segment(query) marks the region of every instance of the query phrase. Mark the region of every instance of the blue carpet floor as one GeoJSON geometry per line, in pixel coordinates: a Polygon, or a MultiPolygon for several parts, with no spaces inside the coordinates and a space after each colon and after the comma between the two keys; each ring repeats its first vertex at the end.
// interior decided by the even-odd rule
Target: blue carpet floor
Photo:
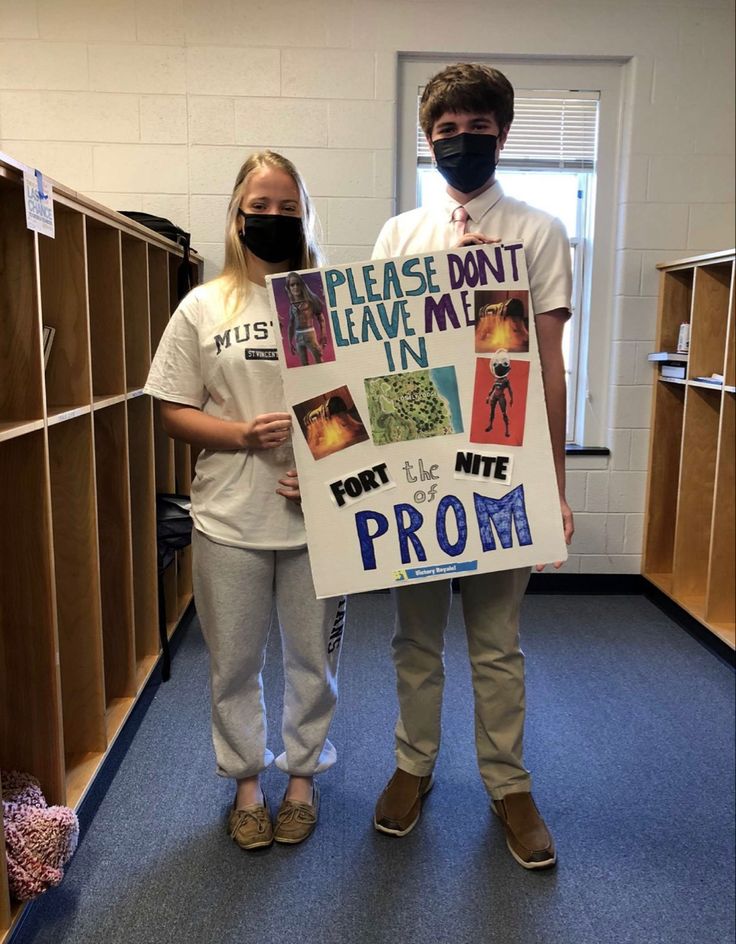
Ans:
{"type": "MultiPolygon", "coordinates": [[[[377,834],[371,826],[373,804],[393,768],[392,731],[396,705],[389,649],[392,606],[388,594],[352,597],[341,664],[341,697],[331,736],[339,751],[339,764],[323,777],[320,827],[306,844],[243,854],[228,838],[223,825],[233,788],[213,773],[205,650],[196,620],[179,634],[170,683],[150,685],[81,813],[83,836],[63,882],[31,907],[12,944],[282,944],[421,944],[731,944],[734,940],[734,673],[641,596],[528,596],[523,619],[528,684],[527,761],[535,776],[535,796],[556,837],[560,862],[554,872],[526,873],[510,857],[478,776],[473,753],[473,708],[460,610],[456,599],[448,638],[443,744],[435,784],[418,827],[401,841],[377,834]]],[[[278,633],[272,633],[266,679],[273,751],[281,749],[278,728],[282,685],[278,633]]],[[[271,769],[264,778],[267,795],[277,804],[284,786],[284,775],[271,769]]]]}

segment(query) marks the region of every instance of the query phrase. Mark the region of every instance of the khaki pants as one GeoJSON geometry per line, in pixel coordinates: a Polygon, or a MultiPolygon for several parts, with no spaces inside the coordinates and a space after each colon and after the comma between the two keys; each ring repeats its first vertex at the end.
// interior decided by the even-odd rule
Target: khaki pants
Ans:
{"type": "MultiPolygon", "coordinates": [[[[531,778],[522,761],[523,734],[525,711],[524,657],[519,644],[519,617],[521,602],[529,580],[530,569],[523,568],[461,578],[459,582],[471,664],[475,706],[475,741],[480,774],[492,799],[531,789],[531,778]]],[[[444,683],[444,637],[451,601],[451,583],[448,579],[400,588],[395,591],[397,611],[396,629],[392,644],[400,712],[396,730],[396,758],[398,767],[416,776],[428,776],[433,770],[440,746],[442,700],[444,683]]]]}

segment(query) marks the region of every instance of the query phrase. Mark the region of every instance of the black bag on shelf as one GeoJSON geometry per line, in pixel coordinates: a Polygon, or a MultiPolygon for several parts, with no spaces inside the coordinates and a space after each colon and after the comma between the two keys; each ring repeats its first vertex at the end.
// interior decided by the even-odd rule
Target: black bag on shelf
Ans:
{"type": "Polygon", "coordinates": [[[161,670],[163,682],[170,678],[171,657],[167,630],[163,580],[164,571],[174,561],[176,552],[190,545],[193,522],[190,514],[191,500],[188,495],[168,493],[158,493],[156,498],[157,542],[158,564],[158,599],[159,633],[162,651],[162,665],[161,670]]]}
{"type": "Polygon", "coordinates": [[[177,273],[177,295],[180,302],[196,283],[192,281],[190,262],[190,253],[191,247],[190,234],[179,227],[168,219],[138,211],[119,211],[125,216],[182,246],[184,251],[184,256],[177,273]]]}

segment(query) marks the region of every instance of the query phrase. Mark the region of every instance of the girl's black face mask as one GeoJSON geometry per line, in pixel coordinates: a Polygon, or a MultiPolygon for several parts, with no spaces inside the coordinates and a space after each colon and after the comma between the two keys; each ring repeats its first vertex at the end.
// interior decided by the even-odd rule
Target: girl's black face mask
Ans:
{"type": "Polygon", "coordinates": [[[267,262],[274,263],[285,261],[297,261],[301,254],[302,240],[302,222],[300,217],[276,214],[250,214],[238,209],[238,215],[242,217],[245,223],[244,231],[239,233],[240,241],[254,255],[267,262]]]}
{"type": "Polygon", "coordinates": [[[447,138],[441,138],[432,142],[438,170],[452,188],[462,193],[469,193],[482,187],[494,173],[496,165],[496,154],[498,139],[496,135],[469,133],[463,133],[447,138]]]}

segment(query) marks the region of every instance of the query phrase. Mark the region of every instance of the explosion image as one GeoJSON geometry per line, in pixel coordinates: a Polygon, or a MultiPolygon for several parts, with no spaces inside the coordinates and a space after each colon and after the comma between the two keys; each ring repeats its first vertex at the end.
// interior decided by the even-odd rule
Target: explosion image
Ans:
{"type": "Polygon", "coordinates": [[[293,406],[296,417],[311,453],[316,460],[361,442],[367,441],[369,437],[347,386],[343,386],[293,406]]]}
{"type": "Polygon", "coordinates": [[[505,291],[475,291],[475,350],[479,353],[488,353],[501,349],[515,353],[524,353],[529,352],[528,291],[511,292],[505,291]]]}

